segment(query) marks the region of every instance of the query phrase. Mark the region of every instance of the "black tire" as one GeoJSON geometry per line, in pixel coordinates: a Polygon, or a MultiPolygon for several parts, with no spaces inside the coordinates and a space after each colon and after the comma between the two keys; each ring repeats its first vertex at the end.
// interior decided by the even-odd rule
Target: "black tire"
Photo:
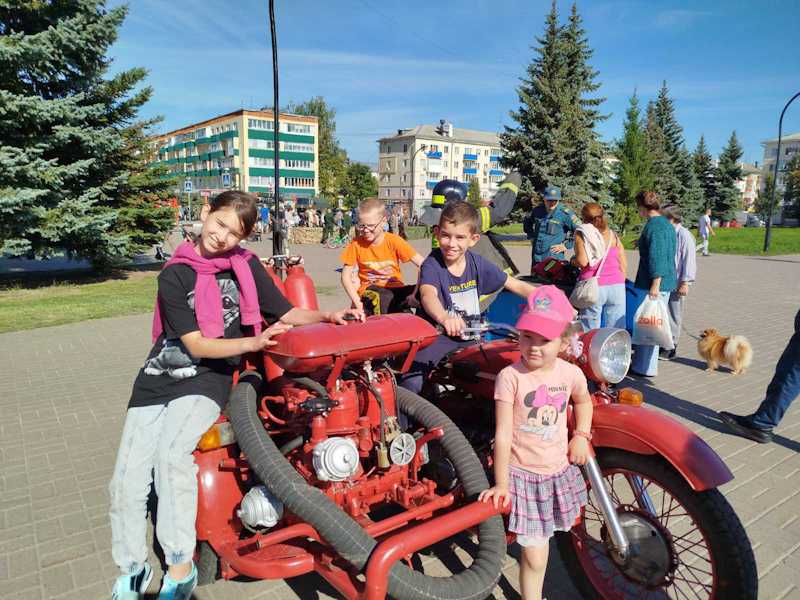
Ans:
{"type": "MultiPolygon", "coordinates": [[[[599,449],[597,457],[602,472],[618,468],[640,473],[646,478],[656,482],[674,496],[692,516],[695,522],[701,526],[715,565],[716,590],[714,597],[718,599],[756,600],[758,596],[758,580],[756,564],[750,541],[738,517],[725,497],[716,488],[696,493],[676,470],[661,457],[650,455],[643,455],[615,449],[599,449]]],[[[593,587],[579,560],[571,532],[557,532],[555,536],[559,553],[576,587],[586,599],[606,600],[607,597],[593,587]]]]}
{"type": "Polygon", "coordinates": [[[198,585],[201,586],[212,584],[219,578],[219,558],[211,546],[206,540],[198,542],[196,563],[196,567],[198,574],[198,585]]]}

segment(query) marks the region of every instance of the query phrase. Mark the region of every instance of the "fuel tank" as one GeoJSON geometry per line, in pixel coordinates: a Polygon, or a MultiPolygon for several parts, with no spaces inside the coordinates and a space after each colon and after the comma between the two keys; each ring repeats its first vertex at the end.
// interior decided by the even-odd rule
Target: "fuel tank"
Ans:
{"type": "Polygon", "coordinates": [[[428,346],[436,339],[438,332],[429,322],[410,314],[388,314],[368,318],[364,323],[350,323],[346,325],[323,323],[298,327],[276,338],[277,344],[269,348],[268,353],[278,366],[291,373],[309,373],[332,368],[337,358],[341,356],[347,364],[408,354],[416,344],[420,348],[428,346]]]}

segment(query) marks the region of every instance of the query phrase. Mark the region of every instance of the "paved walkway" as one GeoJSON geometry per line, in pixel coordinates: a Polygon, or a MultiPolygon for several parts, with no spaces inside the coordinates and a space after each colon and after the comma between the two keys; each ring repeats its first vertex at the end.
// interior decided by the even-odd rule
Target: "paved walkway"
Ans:
{"type": "MultiPolygon", "coordinates": [[[[107,485],[112,469],[131,383],[149,347],[149,315],[139,315],[0,335],[0,521],[0,598],[49,598],[78,599],[107,598],[116,570],[110,558],[107,485]]],[[[772,445],[759,445],[723,432],[713,412],[722,409],[746,412],[757,406],[786,341],[800,297],[800,256],[764,258],[713,256],[699,259],[700,280],[689,297],[685,326],[692,335],[709,326],[749,337],[756,353],[752,370],[739,378],[727,372],[706,373],[695,352],[694,341],[684,334],[679,347],[679,360],[660,366],[662,373],[645,388],[647,402],[677,417],[702,436],[724,458],[737,477],[722,489],[743,521],[752,540],[758,562],[762,599],[800,598],[800,485],[800,407],[796,406],[787,414],[772,445]]],[[[317,576],[308,576],[284,582],[221,582],[198,590],[199,599],[248,598],[337,598],[335,592],[317,576]]],[[[323,308],[343,305],[334,268],[337,253],[317,247],[304,248],[308,269],[325,294],[320,297],[323,308]]],[[[552,599],[579,599],[554,552],[546,582],[546,594],[552,599]]],[[[494,598],[517,598],[517,566],[511,556],[494,598]]],[[[527,249],[514,246],[511,251],[521,265],[527,264],[527,249]]],[[[441,573],[446,567],[431,560],[425,570],[441,573]]],[[[253,248],[266,251],[266,243],[253,248]]]]}

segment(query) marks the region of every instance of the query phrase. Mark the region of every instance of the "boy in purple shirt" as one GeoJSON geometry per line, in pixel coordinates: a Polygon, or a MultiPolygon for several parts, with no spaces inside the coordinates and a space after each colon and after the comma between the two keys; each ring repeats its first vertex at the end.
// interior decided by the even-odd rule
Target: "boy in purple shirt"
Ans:
{"type": "Polygon", "coordinates": [[[465,320],[480,316],[480,298],[504,288],[525,298],[534,291],[534,287],[507,274],[494,264],[469,250],[479,241],[480,215],[474,207],[463,201],[446,203],[435,231],[439,244],[421,265],[419,280],[421,307],[418,314],[435,325],[441,326],[444,331],[433,344],[418,353],[409,372],[402,376],[399,384],[417,394],[422,390],[425,377],[446,354],[475,341],[460,339],[466,325],[465,320]]]}

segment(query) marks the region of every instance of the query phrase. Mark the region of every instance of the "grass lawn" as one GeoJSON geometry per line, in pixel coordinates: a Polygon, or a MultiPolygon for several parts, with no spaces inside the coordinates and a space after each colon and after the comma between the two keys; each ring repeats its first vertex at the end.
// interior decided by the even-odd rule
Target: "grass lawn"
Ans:
{"type": "MultiPolygon", "coordinates": [[[[709,247],[710,253],[748,255],[761,255],[764,241],[765,228],[746,227],[748,228],[722,228],[714,229],[717,235],[711,238],[709,247]]],[[[770,249],[767,255],[800,254],[800,228],[790,228],[774,227],[772,231],[770,249]]],[[[517,234],[522,233],[522,224],[516,223],[492,229],[498,233],[517,234]]],[[[623,242],[626,248],[631,249],[633,240],[639,236],[629,234],[623,237],[623,242]]],[[[515,244],[527,244],[530,242],[505,242],[515,244]]],[[[697,239],[697,231],[693,228],[693,233],[697,239]]]]}
{"type": "MultiPolygon", "coordinates": [[[[37,282],[33,288],[30,282],[7,284],[0,289],[0,333],[72,323],[93,319],[139,314],[152,311],[155,297],[157,271],[131,271],[118,273],[103,280],[84,278],[60,282],[37,282]]],[[[337,293],[338,286],[318,286],[317,295],[329,295],[337,293]]]]}

